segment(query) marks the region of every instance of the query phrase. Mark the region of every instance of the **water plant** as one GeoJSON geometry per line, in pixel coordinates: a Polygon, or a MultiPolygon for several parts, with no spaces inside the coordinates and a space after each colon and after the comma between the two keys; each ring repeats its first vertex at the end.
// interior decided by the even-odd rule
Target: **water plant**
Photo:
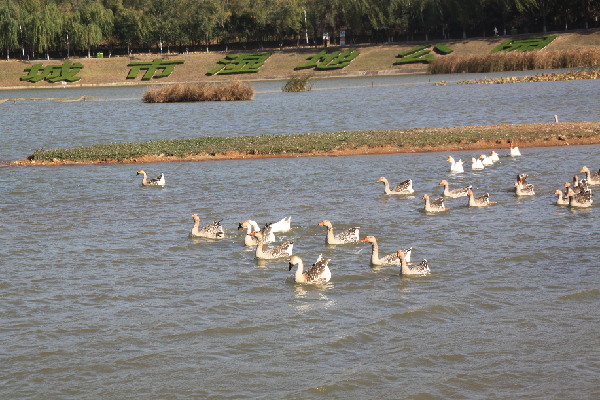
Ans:
{"type": "Polygon", "coordinates": [[[254,93],[254,89],[247,83],[243,83],[239,81],[235,81],[225,84],[218,84],[205,82],[201,82],[189,84],[176,84],[147,89],[142,97],[142,101],[148,103],[190,102],[207,101],[231,101],[252,100],[254,93]]]}
{"type": "Polygon", "coordinates": [[[544,51],[524,52],[520,51],[506,52],[498,52],[490,54],[478,55],[458,56],[453,54],[445,57],[437,57],[429,63],[428,72],[432,74],[451,73],[473,73],[513,71],[539,69],[580,68],[592,68],[600,66],[600,47],[589,47],[589,48],[561,51],[544,51]]]}
{"type": "Polygon", "coordinates": [[[304,75],[296,75],[291,77],[282,88],[282,92],[304,92],[312,90],[312,85],[309,83],[313,76],[312,74],[306,74],[304,75]]]}

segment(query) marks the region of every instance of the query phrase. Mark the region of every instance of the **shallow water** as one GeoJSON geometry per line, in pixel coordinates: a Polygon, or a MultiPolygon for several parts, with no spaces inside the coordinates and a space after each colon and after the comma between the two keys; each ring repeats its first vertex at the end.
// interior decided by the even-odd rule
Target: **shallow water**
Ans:
{"type": "MultiPolygon", "coordinates": [[[[521,149],[524,156],[511,159],[503,149],[500,163],[481,171],[450,175],[445,153],[118,165],[0,168],[2,230],[0,236],[0,399],[106,399],[273,398],[296,399],[345,398],[592,399],[600,395],[597,379],[600,369],[598,237],[600,230],[598,206],[579,210],[554,205],[552,192],[586,165],[599,169],[600,145],[521,149]],[[277,220],[291,215],[293,230],[277,237],[295,242],[295,252],[310,265],[320,253],[331,259],[332,282],[322,288],[295,284],[286,259],[257,264],[236,225],[248,217],[263,223],[277,220]],[[360,225],[361,236],[376,235],[383,255],[412,245],[414,260],[429,259],[431,276],[402,278],[397,267],[370,268],[368,244],[324,246],[325,230],[317,222],[330,219],[338,230],[360,225]],[[422,194],[439,195],[441,179],[448,179],[453,188],[472,184],[476,194],[488,191],[497,204],[485,209],[468,209],[465,198],[448,200],[449,211],[440,216],[422,213],[422,194]],[[189,238],[194,212],[206,222],[222,218],[227,238],[218,242],[189,238]],[[394,184],[412,177],[416,196],[396,199],[383,194],[383,185],[374,181],[384,175],[394,184]],[[538,194],[532,198],[516,198],[510,190],[517,173],[527,173],[538,194]],[[153,176],[165,172],[166,188],[143,188],[134,173],[142,167],[153,176]]],[[[81,136],[69,137],[74,121],[65,121],[63,130],[39,137],[53,143],[78,142],[81,136]]],[[[25,106],[35,109],[71,107],[72,103],[18,103],[0,109],[25,106]]],[[[115,113],[132,100],[102,102],[115,113]]],[[[10,140],[3,156],[25,151],[10,140]]],[[[478,153],[457,151],[451,155],[466,160],[478,153]]],[[[274,129],[278,116],[260,125],[274,129]]],[[[30,121],[38,132],[45,132],[43,123],[30,121]]],[[[97,123],[82,116],[83,126],[97,123]]],[[[84,132],[93,141],[93,129],[84,132]]]]}

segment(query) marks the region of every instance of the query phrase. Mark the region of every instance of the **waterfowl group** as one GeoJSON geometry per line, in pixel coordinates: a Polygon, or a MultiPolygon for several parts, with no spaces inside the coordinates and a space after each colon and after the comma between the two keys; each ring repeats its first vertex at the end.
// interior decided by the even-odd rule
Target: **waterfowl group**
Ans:
{"type": "MultiPolygon", "coordinates": [[[[320,284],[330,282],[331,272],[328,266],[330,260],[320,255],[315,263],[305,272],[302,259],[293,253],[294,242],[288,240],[276,245],[266,246],[276,240],[273,232],[289,232],[291,228],[291,216],[272,223],[266,223],[262,229],[254,220],[245,220],[239,223],[238,229],[244,230],[244,245],[249,246],[256,246],[255,257],[259,260],[289,259],[289,270],[297,266],[294,278],[295,283],[320,284]]],[[[401,275],[425,275],[431,273],[428,262],[425,258],[417,265],[409,264],[413,247],[379,257],[379,249],[376,237],[371,235],[359,240],[359,227],[353,227],[335,235],[333,224],[328,220],[323,220],[317,225],[327,227],[326,244],[333,245],[362,242],[371,244],[370,264],[374,266],[391,265],[399,265],[401,275]]],[[[593,175],[588,167],[584,166],[579,172],[587,174],[584,180],[575,175],[572,183],[568,182],[564,183],[565,191],[555,190],[556,204],[587,208],[592,206],[593,202],[590,185],[600,185],[600,170],[593,175]]],[[[456,198],[468,196],[468,207],[485,207],[495,203],[490,201],[489,192],[476,197],[472,190],[472,185],[450,190],[448,180],[443,180],[438,183],[444,186],[444,196],[432,201],[427,194],[423,195],[425,212],[438,213],[448,210],[444,202],[445,198],[456,198]]],[[[194,223],[190,236],[214,239],[223,239],[225,235],[220,219],[200,228],[200,218],[198,214],[192,214],[194,223]]],[[[534,186],[527,182],[528,174],[517,174],[514,186],[516,196],[530,196],[535,194],[534,186]]],[[[411,178],[391,189],[385,176],[376,181],[385,183],[385,194],[414,194],[411,178]]],[[[143,175],[143,185],[152,186],[164,185],[164,174],[148,182],[146,171],[139,170],[137,175],[143,175]]],[[[493,163],[498,154],[494,152],[489,156],[482,155],[478,158],[484,163],[493,163]]],[[[448,155],[448,160],[453,165],[457,164],[452,157],[448,155]]]]}
{"type": "Polygon", "coordinates": [[[164,186],[165,184],[165,178],[164,173],[161,173],[161,175],[157,177],[152,179],[148,179],[148,177],[147,173],[143,170],[139,170],[136,175],[143,175],[142,182],[142,186],[164,186]]]}

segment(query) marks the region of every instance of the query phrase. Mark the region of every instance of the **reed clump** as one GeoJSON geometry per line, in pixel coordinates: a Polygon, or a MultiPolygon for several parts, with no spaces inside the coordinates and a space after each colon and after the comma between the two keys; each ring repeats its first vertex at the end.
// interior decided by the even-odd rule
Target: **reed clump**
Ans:
{"type": "Polygon", "coordinates": [[[284,92],[302,92],[311,91],[313,85],[309,83],[313,77],[311,74],[307,74],[303,75],[292,76],[286,83],[281,90],[284,92]]]}
{"type": "Polygon", "coordinates": [[[234,81],[226,84],[218,84],[205,82],[201,82],[189,84],[177,84],[148,89],[143,95],[142,101],[148,103],[190,102],[209,101],[235,101],[252,100],[254,96],[254,90],[249,84],[238,81],[234,81]]]}
{"type": "Polygon", "coordinates": [[[512,52],[503,52],[481,55],[462,56],[458,55],[450,55],[443,57],[437,57],[429,64],[428,72],[432,74],[461,73],[475,73],[498,72],[543,69],[577,68],[596,67],[600,66],[600,47],[592,47],[590,48],[561,51],[545,51],[547,50],[523,52],[516,51],[512,52]]]}

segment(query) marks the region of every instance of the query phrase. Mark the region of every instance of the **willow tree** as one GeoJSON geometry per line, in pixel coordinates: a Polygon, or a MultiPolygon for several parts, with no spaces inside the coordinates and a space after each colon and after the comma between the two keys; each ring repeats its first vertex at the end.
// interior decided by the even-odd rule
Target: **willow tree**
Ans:
{"type": "Polygon", "coordinates": [[[185,20],[185,26],[192,44],[205,42],[204,43],[208,52],[208,47],[212,41],[223,29],[227,16],[223,2],[216,0],[188,0],[187,11],[184,16],[185,20]]]}
{"type": "Polygon", "coordinates": [[[21,3],[23,19],[23,34],[24,38],[32,52],[32,57],[35,58],[35,53],[46,53],[46,56],[49,60],[49,51],[57,46],[59,35],[62,30],[62,15],[55,2],[42,0],[31,0],[21,3]]]}
{"type": "Polygon", "coordinates": [[[74,7],[73,19],[70,22],[68,29],[71,33],[72,42],[75,47],[81,49],[86,49],[88,58],[91,58],[91,48],[99,45],[112,33],[114,20],[113,14],[112,10],[105,8],[100,0],[84,0],[74,7]]]}
{"type": "Polygon", "coordinates": [[[0,49],[6,49],[6,59],[10,60],[10,50],[18,48],[19,44],[19,39],[18,35],[19,29],[19,10],[16,4],[10,2],[6,3],[0,3],[0,49]]]}

